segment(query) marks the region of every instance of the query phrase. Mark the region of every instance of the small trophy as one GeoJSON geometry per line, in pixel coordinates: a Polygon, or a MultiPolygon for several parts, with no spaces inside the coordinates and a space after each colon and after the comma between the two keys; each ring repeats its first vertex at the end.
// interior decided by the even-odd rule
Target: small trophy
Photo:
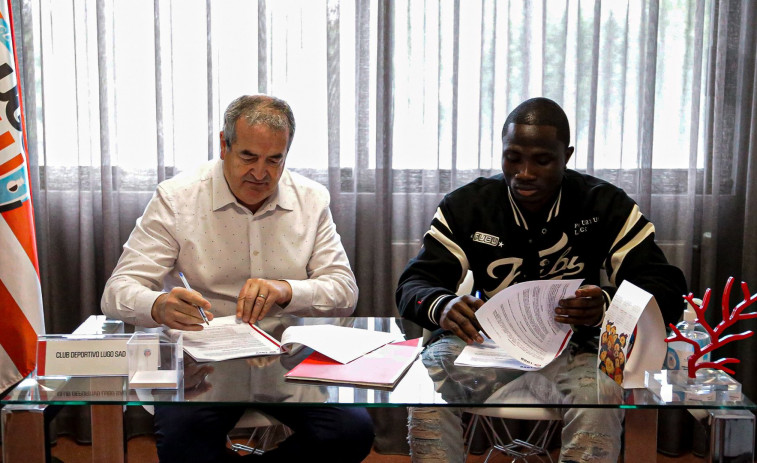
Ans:
{"type": "Polygon", "coordinates": [[[737,358],[722,358],[715,361],[699,361],[714,350],[731,342],[747,338],[753,335],[752,331],[748,330],[738,334],[723,335],[724,332],[738,321],[757,317],[757,312],[743,313],[746,308],[757,300],[757,294],[751,295],[746,283],[742,281],[741,286],[744,297],[732,310],[729,305],[730,295],[734,279],[730,276],[726,284],[722,300],[722,321],[712,328],[704,317],[710,301],[711,289],[706,289],[701,305],[691,294],[683,297],[693,308],[697,315],[697,320],[710,336],[711,343],[701,346],[697,341],[685,336],[675,325],[671,324],[672,333],[664,342],[683,342],[693,346],[693,352],[687,360],[688,370],[646,371],[645,385],[652,392],[666,402],[691,400],[704,401],[738,401],[742,399],[741,384],[729,376],[735,372],[724,365],[740,363],[737,358]]]}

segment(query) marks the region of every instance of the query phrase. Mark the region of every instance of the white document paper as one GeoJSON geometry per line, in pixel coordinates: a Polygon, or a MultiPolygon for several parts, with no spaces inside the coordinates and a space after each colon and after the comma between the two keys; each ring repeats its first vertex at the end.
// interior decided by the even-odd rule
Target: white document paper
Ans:
{"type": "Polygon", "coordinates": [[[539,369],[544,367],[560,354],[567,344],[572,332],[570,325],[554,322],[555,310],[560,299],[574,296],[583,280],[539,280],[520,283],[509,287],[499,292],[476,311],[476,316],[484,331],[502,349],[523,365],[532,368],[539,369]]]}
{"type": "Polygon", "coordinates": [[[361,356],[395,340],[402,339],[401,335],[355,328],[331,325],[307,325],[303,326],[291,326],[283,332],[281,342],[284,346],[292,344],[303,344],[336,361],[344,364],[356,359],[361,356]]]}
{"type": "MultiPolygon", "coordinates": [[[[270,336],[255,326],[243,322],[232,315],[225,317],[216,317],[201,331],[183,331],[183,349],[198,362],[211,361],[218,361],[236,358],[255,356],[281,354],[280,344],[270,336]]],[[[176,330],[169,330],[170,334],[176,333],[176,330]]]]}
{"type": "Polygon", "coordinates": [[[603,319],[597,367],[625,388],[637,388],[644,387],[645,370],[661,370],[667,349],[664,340],[666,336],[665,327],[661,312],[652,294],[624,280],[617,291],[603,319]],[[634,337],[633,346],[629,353],[629,347],[634,337]]]}
{"type": "Polygon", "coordinates": [[[135,373],[129,381],[129,387],[133,389],[148,388],[156,388],[160,389],[171,388],[169,389],[177,388],[179,384],[179,376],[176,370],[156,370],[154,371],[139,371],[135,373]]]}
{"type": "Polygon", "coordinates": [[[503,348],[494,343],[495,342],[484,335],[484,343],[467,345],[456,359],[454,364],[459,366],[486,367],[505,368],[523,370],[538,370],[538,368],[528,365],[522,363],[513,357],[503,348]]]}
{"type": "MultiPolygon", "coordinates": [[[[199,362],[208,361],[215,361],[254,356],[282,354],[291,344],[302,344],[341,363],[347,363],[390,342],[402,338],[402,334],[371,331],[355,328],[330,325],[317,325],[291,326],[284,331],[280,343],[256,326],[242,322],[233,315],[224,317],[216,317],[201,331],[183,331],[184,337],[183,346],[185,351],[199,362]]],[[[177,330],[168,330],[171,334],[177,330]]]]}

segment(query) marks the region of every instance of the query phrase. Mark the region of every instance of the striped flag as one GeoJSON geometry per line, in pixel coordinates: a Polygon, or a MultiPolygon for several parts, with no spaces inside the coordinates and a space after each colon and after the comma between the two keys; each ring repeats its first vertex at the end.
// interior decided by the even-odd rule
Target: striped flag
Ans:
{"type": "Polygon", "coordinates": [[[44,334],[44,323],[31,194],[30,180],[27,167],[21,102],[17,84],[16,65],[13,40],[10,0],[5,4],[0,4],[0,77],[0,391],[4,390],[31,372],[35,365],[37,334],[44,334]]]}

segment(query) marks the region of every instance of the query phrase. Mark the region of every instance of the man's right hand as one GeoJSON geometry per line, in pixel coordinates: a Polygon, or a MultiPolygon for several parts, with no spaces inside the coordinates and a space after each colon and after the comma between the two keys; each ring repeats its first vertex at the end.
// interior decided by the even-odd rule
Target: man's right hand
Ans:
{"type": "Polygon", "coordinates": [[[175,287],[168,293],[161,294],[155,301],[151,310],[151,316],[158,323],[167,327],[177,329],[188,331],[199,331],[203,329],[202,325],[203,321],[197,308],[195,305],[202,307],[206,312],[208,319],[212,320],[213,316],[210,312],[211,304],[201,296],[198,292],[180,287],[175,287]]]}
{"type": "Polygon", "coordinates": [[[483,343],[483,338],[479,333],[482,329],[474,314],[476,310],[484,304],[482,300],[470,295],[463,295],[450,300],[444,308],[440,317],[440,325],[443,329],[451,331],[468,344],[472,344],[474,342],[483,343]]]}

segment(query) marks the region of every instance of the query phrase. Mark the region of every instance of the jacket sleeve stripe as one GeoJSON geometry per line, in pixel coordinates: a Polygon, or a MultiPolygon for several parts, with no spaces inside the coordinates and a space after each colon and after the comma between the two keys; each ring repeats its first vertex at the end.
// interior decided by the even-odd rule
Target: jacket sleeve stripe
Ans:
{"type": "Polygon", "coordinates": [[[436,314],[436,310],[439,305],[439,301],[446,298],[450,296],[446,294],[443,294],[438,297],[430,304],[427,312],[427,316],[429,320],[433,323],[438,325],[438,324],[435,318],[436,314]]]}
{"type": "MultiPolygon", "coordinates": [[[[458,280],[457,287],[463,282],[469,268],[469,263],[465,254],[461,247],[450,238],[432,222],[430,229],[426,234],[438,242],[451,254],[459,261],[461,268],[461,274],[458,280]]],[[[438,207],[434,217],[434,218],[446,228],[449,234],[452,234],[440,209],[438,207]]]]}
{"type": "Polygon", "coordinates": [[[636,224],[643,216],[640,211],[638,205],[635,205],[629,214],[623,227],[619,232],[617,236],[610,249],[614,249],[617,244],[631,231],[636,224]]]}
{"type": "Polygon", "coordinates": [[[442,223],[447,230],[451,230],[441,210],[441,208],[437,207],[436,211],[433,218],[437,220],[442,223]]]}
{"type": "Polygon", "coordinates": [[[616,277],[624,259],[628,253],[648,237],[655,233],[655,229],[653,224],[649,222],[626,244],[611,255],[611,267],[613,270],[610,279],[612,285],[617,286],[616,281],[616,277]]]}

